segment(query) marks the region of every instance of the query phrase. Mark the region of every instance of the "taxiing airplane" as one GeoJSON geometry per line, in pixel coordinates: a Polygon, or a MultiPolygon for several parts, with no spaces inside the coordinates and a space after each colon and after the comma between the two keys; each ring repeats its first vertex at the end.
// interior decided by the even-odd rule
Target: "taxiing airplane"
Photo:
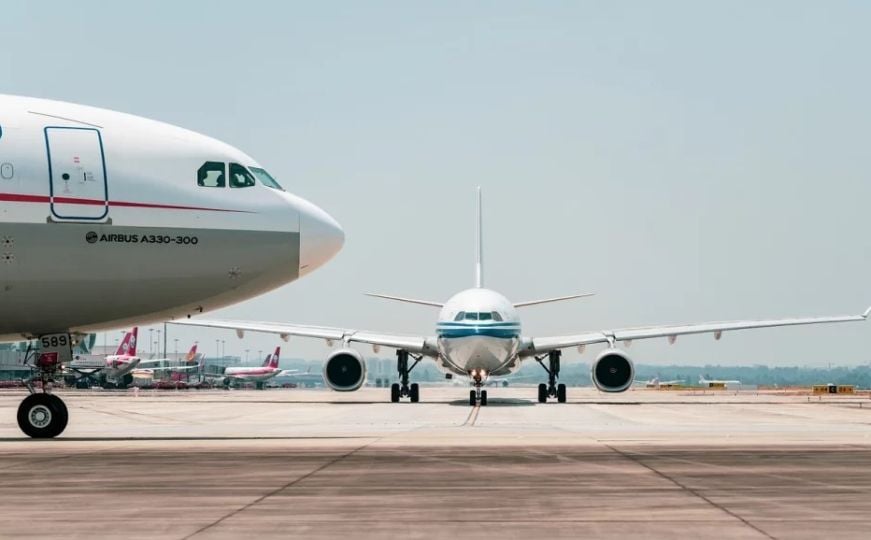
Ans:
{"type": "Polygon", "coordinates": [[[396,402],[407,395],[413,403],[419,401],[419,386],[408,382],[410,371],[425,357],[432,358],[448,378],[454,375],[468,376],[474,387],[469,396],[470,405],[487,404],[487,392],[481,389],[489,376],[502,376],[515,372],[524,360],[534,359],[547,371],[548,379],[538,387],[538,401],[544,403],[549,397],[563,403],[567,400],[565,384],[558,383],[561,350],[576,347],[582,351],[588,344],[606,344],[593,363],[591,377],[596,387],[603,392],[623,392],[633,384],[634,365],[625,351],[617,347],[618,343],[628,345],[635,340],[663,337],[673,344],[678,336],[711,332],[718,341],[726,331],[783,326],[864,321],[871,312],[871,308],[858,315],[749,321],[718,322],[600,330],[560,336],[536,337],[522,335],[518,308],[585,296],[577,295],[533,301],[513,303],[495,291],[484,288],[481,196],[480,187],[478,193],[477,254],[475,287],[458,293],[444,303],[384,295],[372,296],[440,308],[435,335],[405,335],[349,329],[268,322],[228,321],[193,319],[176,323],[235,330],[239,337],[246,331],[274,333],[286,338],[290,336],[321,338],[329,343],[340,342],[344,348],[331,354],[324,365],[324,382],[335,391],[351,391],[359,389],[365,382],[366,370],[362,355],[348,345],[356,343],[396,349],[400,382],[391,386],[391,401],[396,402]],[[409,357],[415,361],[409,366],[409,357]]]}
{"type": "Polygon", "coordinates": [[[284,372],[279,367],[280,347],[276,347],[274,354],[267,356],[262,366],[258,367],[227,367],[223,373],[225,386],[248,382],[252,382],[256,384],[257,389],[262,389],[265,382],[284,372]]]}
{"type": "MultiPolygon", "coordinates": [[[[343,245],[344,233],[336,221],[317,206],[283,189],[262,165],[240,150],[209,137],[171,125],[123,113],[57,101],[0,94],[0,304],[0,341],[39,340],[39,349],[32,379],[42,381],[45,390],[72,360],[72,345],[90,332],[198,314],[256,296],[308,274],[331,259],[343,245]]],[[[69,414],[62,400],[50,392],[34,393],[19,406],[18,424],[31,437],[53,437],[64,431],[69,414]]]]}
{"type": "Polygon", "coordinates": [[[665,381],[661,381],[658,377],[653,377],[655,378],[649,380],[644,383],[647,388],[654,388],[667,387],[684,384],[684,381],[679,379],[665,381]]]}

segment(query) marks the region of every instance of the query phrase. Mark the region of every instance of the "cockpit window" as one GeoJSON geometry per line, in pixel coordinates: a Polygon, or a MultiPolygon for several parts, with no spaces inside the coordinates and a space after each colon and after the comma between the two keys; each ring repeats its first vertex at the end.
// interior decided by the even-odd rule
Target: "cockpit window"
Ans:
{"type": "Polygon", "coordinates": [[[493,311],[491,315],[492,315],[492,319],[495,321],[501,322],[503,321],[503,317],[497,312],[493,311]]]}
{"type": "Polygon", "coordinates": [[[225,187],[225,164],[222,162],[207,161],[198,169],[197,178],[198,185],[204,187],[225,187]]]}
{"type": "Polygon", "coordinates": [[[261,168],[254,167],[250,167],[250,171],[254,174],[261,183],[266,186],[271,188],[284,191],[279,183],[265,170],[261,168]]]}
{"type": "Polygon", "coordinates": [[[482,321],[487,320],[491,320],[492,318],[492,313],[490,312],[482,312],[478,314],[478,319],[482,321]]]}
{"type": "Polygon", "coordinates": [[[230,163],[229,167],[230,187],[233,188],[242,188],[255,186],[256,182],[251,173],[241,165],[234,163],[230,163]]]}
{"type": "Polygon", "coordinates": [[[464,320],[466,314],[464,311],[460,311],[456,316],[454,320],[456,321],[460,321],[464,320]]]}

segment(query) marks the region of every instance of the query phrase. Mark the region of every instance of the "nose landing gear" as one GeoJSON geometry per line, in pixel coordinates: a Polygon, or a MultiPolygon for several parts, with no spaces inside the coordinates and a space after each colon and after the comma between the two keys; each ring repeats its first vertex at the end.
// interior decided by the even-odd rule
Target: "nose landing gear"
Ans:
{"type": "MultiPolygon", "coordinates": [[[[61,378],[63,361],[71,359],[71,340],[69,334],[56,334],[49,336],[42,336],[40,340],[42,346],[40,352],[36,354],[36,360],[31,377],[23,382],[31,393],[20,404],[17,413],[17,421],[20,428],[25,434],[33,438],[52,438],[61,434],[67,426],[69,415],[66,405],[60,398],[50,392],[54,381],[61,378]],[[39,382],[39,389],[34,388],[34,382],[39,382]]],[[[30,358],[31,351],[29,348],[25,358],[30,358]]]]}
{"type": "Polygon", "coordinates": [[[479,404],[482,406],[487,406],[487,391],[482,389],[483,386],[484,374],[483,370],[479,371],[473,370],[471,374],[474,387],[474,389],[470,391],[470,406],[475,406],[479,404]]]}
{"type": "Polygon", "coordinates": [[[411,355],[408,351],[402,350],[396,350],[397,360],[397,369],[401,383],[393,383],[391,386],[391,402],[395,403],[400,401],[401,398],[408,397],[413,404],[419,402],[419,386],[416,382],[409,385],[409,374],[417,365],[421,361],[422,356],[411,355]],[[409,368],[408,361],[410,355],[414,359],[414,363],[409,368]]]}
{"type": "Polygon", "coordinates": [[[545,356],[538,356],[534,358],[545,370],[548,374],[548,384],[539,384],[538,389],[538,403],[545,403],[550,398],[556,398],[559,403],[565,403],[567,399],[566,385],[561,383],[557,384],[560,370],[560,363],[561,351],[556,350],[549,352],[546,356],[548,360],[548,366],[544,365],[543,360],[545,356]]]}

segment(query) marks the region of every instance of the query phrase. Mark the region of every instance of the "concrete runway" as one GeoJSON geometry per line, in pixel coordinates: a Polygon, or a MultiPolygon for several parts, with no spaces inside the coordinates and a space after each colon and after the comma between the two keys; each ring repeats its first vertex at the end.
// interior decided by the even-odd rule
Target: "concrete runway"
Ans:
{"type": "Polygon", "coordinates": [[[464,387],[422,388],[422,403],[386,404],[386,389],[365,389],[348,395],[312,390],[139,392],[60,391],[71,412],[70,426],[60,439],[39,442],[22,438],[13,418],[23,392],[0,392],[0,538],[49,537],[80,538],[394,538],[869,538],[871,531],[871,404],[867,397],[814,398],[750,393],[631,391],[615,397],[586,389],[570,389],[569,404],[533,404],[534,388],[493,388],[487,408],[469,408],[464,387]]]}

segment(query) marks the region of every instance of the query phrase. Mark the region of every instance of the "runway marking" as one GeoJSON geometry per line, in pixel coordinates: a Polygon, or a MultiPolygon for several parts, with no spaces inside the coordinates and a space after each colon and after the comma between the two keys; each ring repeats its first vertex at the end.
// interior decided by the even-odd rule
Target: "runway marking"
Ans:
{"type": "Polygon", "coordinates": [[[263,495],[251,502],[227,514],[215,521],[182,538],[182,540],[187,540],[218,525],[227,520],[271,497],[309,478],[331,466],[378,442],[382,438],[377,438],[364,445],[358,447],[350,451],[338,456],[307,473],[263,495]]]}
{"type": "Polygon", "coordinates": [[[715,502],[698,491],[686,485],[664,473],[645,463],[637,456],[619,449],[608,444],[604,444],[604,446],[619,455],[647,469],[662,478],[670,482],[690,494],[704,501],[713,507],[740,521],[748,527],[754,530],[770,540],[776,540],[778,539],[729,509],[715,502]]]}
{"type": "Polygon", "coordinates": [[[478,417],[480,410],[480,404],[473,407],[464,423],[459,427],[474,427],[478,417]]]}

